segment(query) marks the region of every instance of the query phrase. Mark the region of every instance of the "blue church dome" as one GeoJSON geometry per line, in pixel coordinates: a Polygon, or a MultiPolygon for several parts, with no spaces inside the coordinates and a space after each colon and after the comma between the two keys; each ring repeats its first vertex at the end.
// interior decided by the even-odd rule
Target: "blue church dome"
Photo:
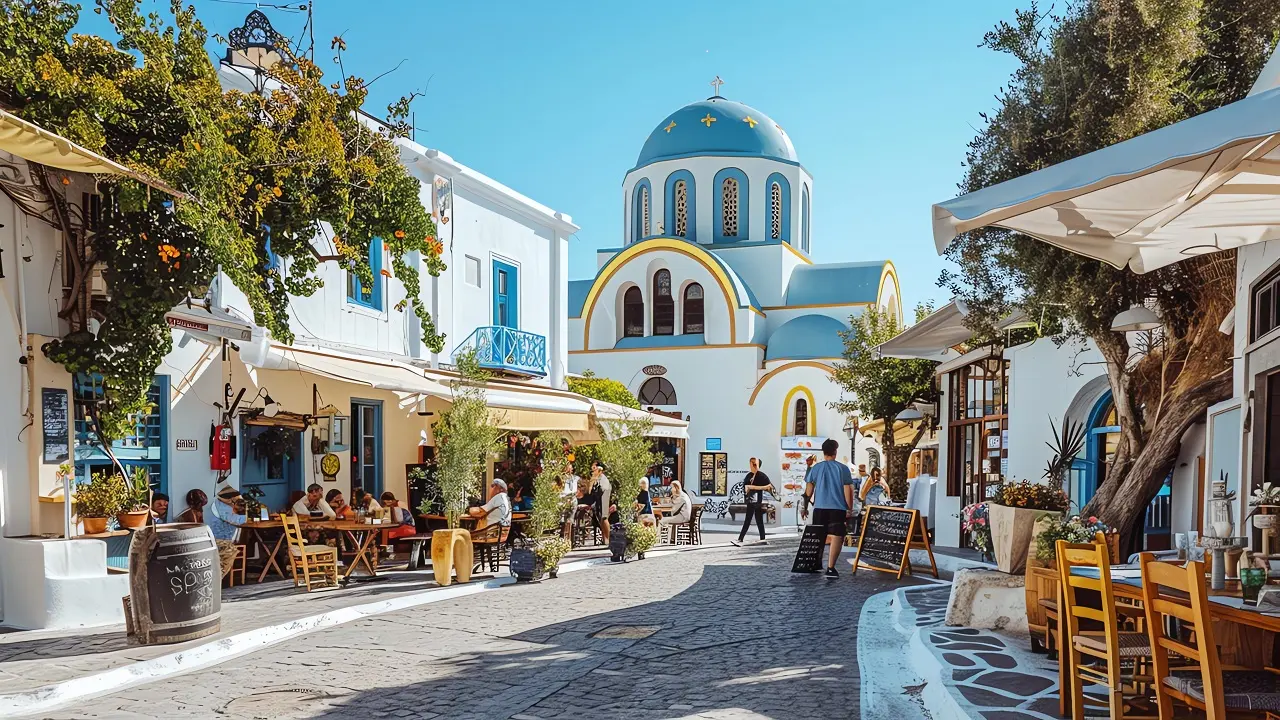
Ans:
{"type": "Polygon", "coordinates": [[[797,360],[839,358],[843,356],[844,342],[840,333],[849,329],[845,324],[829,316],[817,315],[802,315],[789,320],[776,329],[768,338],[765,361],[788,359],[797,360]]]}
{"type": "Polygon", "coordinates": [[[684,106],[667,117],[650,134],[637,159],[636,168],[655,162],[693,156],[723,156],[762,157],[791,162],[799,162],[794,147],[785,132],[768,116],[746,105],[717,96],[684,106]]]}

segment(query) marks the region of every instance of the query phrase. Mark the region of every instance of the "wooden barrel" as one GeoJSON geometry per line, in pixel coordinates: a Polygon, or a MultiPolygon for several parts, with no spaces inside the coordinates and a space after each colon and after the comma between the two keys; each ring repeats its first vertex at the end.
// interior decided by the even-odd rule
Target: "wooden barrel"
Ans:
{"type": "Polygon", "coordinates": [[[134,533],[129,555],[131,610],[138,640],[144,644],[162,644],[186,641],[217,633],[220,629],[221,571],[217,546],[209,528],[203,524],[176,524],[145,527],[134,533]]]}

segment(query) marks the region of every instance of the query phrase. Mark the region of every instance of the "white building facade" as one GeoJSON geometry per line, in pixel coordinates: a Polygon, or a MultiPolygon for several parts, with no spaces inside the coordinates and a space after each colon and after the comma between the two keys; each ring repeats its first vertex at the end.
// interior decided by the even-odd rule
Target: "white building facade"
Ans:
{"type": "MultiPolygon", "coordinates": [[[[762,469],[777,481],[786,477],[792,463],[783,445],[818,446],[825,437],[839,440],[844,461],[863,464],[879,452],[868,439],[852,449],[850,420],[829,408],[841,396],[831,377],[851,317],[874,305],[901,317],[898,277],[890,261],[817,265],[810,260],[813,181],[781,126],[756,109],[717,96],[678,109],[655,127],[623,182],[623,246],[599,251],[596,277],[569,282],[570,370],[618,379],[637,395],[643,407],[684,416],[690,421],[688,445],[666,479],[679,479],[718,516],[739,500],[741,481],[750,457],[762,458],[762,469]]],[[[774,523],[796,524],[796,487],[783,488],[774,523]]]]}

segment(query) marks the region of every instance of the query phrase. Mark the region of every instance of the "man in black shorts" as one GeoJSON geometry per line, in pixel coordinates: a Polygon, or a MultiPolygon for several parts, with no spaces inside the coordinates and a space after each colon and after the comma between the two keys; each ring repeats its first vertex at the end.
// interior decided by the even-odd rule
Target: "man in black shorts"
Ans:
{"type": "Polygon", "coordinates": [[[812,524],[825,526],[827,530],[827,543],[829,547],[829,560],[825,575],[830,578],[837,577],[836,566],[847,530],[847,521],[851,517],[853,504],[854,482],[848,467],[835,460],[839,445],[835,439],[827,439],[822,446],[824,460],[813,465],[807,474],[805,495],[812,501],[814,507],[812,524]]]}

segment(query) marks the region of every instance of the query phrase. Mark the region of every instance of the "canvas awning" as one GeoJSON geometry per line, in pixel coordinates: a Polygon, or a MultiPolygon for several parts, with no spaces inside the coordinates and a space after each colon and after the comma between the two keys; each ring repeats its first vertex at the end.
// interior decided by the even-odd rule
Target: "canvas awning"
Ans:
{"type": "Polygon", "coordinates": [[[166,323],[172,328],[184,330],[202,341],[216,345],[222,339],[251,342],[254,325],[224,310],[201,303],[187,302],[178,305],[165,316],[166,323]]]}
{"type": "Polygon", "coordinates": [[[877,350],[881,357],[943,361],[960,355],[953,348],[970,340],[971,332],[964,324],[964,314],[957,302],[952,301],[885,343],[878,346],[877,350]]]}
{"type": "Polygon", "coordinates": [[[688,422],[660,414],[632,408],[592,398],[588,398],[593,408],[593,413],[597,421],[636,421],[651,420],[653,424],[647,435],[651,437],[683,439],[688,439],[688,422]]]}
{"type": "Polygon", "coordinates": [[[591,405],[586,398],[572,393],[553,391],[541,388],[520,388],[509,385],[495,386],[491,384],[485,388],[486,402],[491,409],[491,419],[500,428],[525,432],[559,431],[584,432],[589,429],[591,405]]]}
{"type": "Polygon", "coordinates": [[[240,357],[248,365],[266,370],[296,370],[379,389],[448,399],[452,397],[448,387],[433,379],[426,377],[424,372],[405,363],[368,356],[358,356],[333,350],[306,348],[267,342],[261,350],[249,345],[241,347],[240,357]]]}
{"type": "Polygon", "coordinates": [[[0,149],[26,160],[62,170],[92,174],[115,174],[127,176],[154,188],[176,196],[185,195],[155,178],[145,175],[74,143],[63,137],[24,120],[4,110],[0,110],[0,149]]]}
{"type": "Polygon", "coordinates": [[[1280,76],[1280,53],[1278,49],[1248,98],[1096,151],[933,206],[933,227],[937,251],[943,253],[956,235],[985,226],[997,226],[1021,232],[1064,249],[1142,273],[1194,256],[1280,238],[1280,88],[1274,87],[1280,76]]]}

